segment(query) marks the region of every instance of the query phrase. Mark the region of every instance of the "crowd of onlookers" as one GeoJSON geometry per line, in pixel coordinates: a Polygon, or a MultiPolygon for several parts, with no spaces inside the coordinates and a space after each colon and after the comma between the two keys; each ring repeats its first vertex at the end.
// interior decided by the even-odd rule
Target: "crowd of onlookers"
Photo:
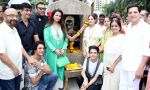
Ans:
{"type": "Polygon", "coordinates": [[[42,2],[38,2],[35,7],[36,8],[34,13],[32,13],[32,6],[27,3],[22,3],[18,14],[17,10],[13,8],[7,8],[1,5],[0,8],[0,90],[20,90],[20,83],[24,78],[24,85],[23,90],[63,90],[64,86],[64,73],[65,67],[57,67],[58,58],[68,55],[66,52],[68,44],[68,41],[72,41],[81,35],[83,35],[82,42],[82,49],[83,55],[85,59],[82,67],[81,76],[77,77],[77,82],[80,90],[142,90],[143,82],[146,87],[146,90],[150,90],[150,73],[148,76],[149,64],[148,63],[150,55],[150,13],[146,10],[142,10],[136,5],[128,6],[127,11],[128,15],[125,22],[122,20],[121,16],[118,11],[112,12],[112,15],[109,17],[104,14],[96,15],[98,14],[92,14],[88,16],[88,25],[84,24],[78,32],[72,36],[68,35],[68,34],[64,25],[64,15],[62,10],[57,8],[50,13],[50,17],[45,15],[46,9],[46,5],[42,2]],[[24,76],[22,76],[22,72],[24,72],[24,76]]]}

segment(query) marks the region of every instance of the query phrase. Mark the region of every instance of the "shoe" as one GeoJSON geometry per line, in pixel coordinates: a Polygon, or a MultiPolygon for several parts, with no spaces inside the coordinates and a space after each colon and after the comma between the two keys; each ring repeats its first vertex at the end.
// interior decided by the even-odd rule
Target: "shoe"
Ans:
{"type": "Polygon", "coordinates": [[[59,90],[63,90],[63,88],[58,88],[59,90]]]}

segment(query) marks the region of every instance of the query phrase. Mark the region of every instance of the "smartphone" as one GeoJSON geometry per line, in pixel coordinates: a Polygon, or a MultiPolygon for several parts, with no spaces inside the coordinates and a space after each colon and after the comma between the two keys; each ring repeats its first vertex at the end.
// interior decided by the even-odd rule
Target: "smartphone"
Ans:
{"type": "Polygon", "coordinates": [[[109,67],[107,67],[106,68],[109,72],[109,67]]]}

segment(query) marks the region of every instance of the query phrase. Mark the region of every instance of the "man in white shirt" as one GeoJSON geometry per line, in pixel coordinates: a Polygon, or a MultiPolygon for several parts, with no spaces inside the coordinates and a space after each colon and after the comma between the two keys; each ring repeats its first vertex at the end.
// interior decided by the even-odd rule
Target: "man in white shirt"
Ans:
{"type": "Polygon", "coordinates": [[[105,30],[106,30],[106,26],[104,24],[105,16],[102,12],[99,16],[99,23],[97,24],[99,27],[101,31],[102,33],[103,31],[103,35],[105,30]]]}
{"type": "Polygon", "coordinates": [[[30,63],[34,63],[34,60],[31,59],[22,46],[20,38],[16,29],[14,26],[16,25],[18,18],[18,14],[16,10],[12,8],[8,8],[10,9],[6,9],[4,13],[4,20],[2,24],[0,26],[0,86],[2,90],[20,90],[20,85],[22,70],[22,53],[28,61],[30,63]]]}
{"type": "Polygon", "coordinates": [[[150,32],[150,26],[146,23],[140,18],[140,11],[138,6],[134,5],[127,7],[128,17],[130,18],[130,22],[126,29],[126,32],[123,46],[122,51],[122,59],[121,63],[120,78],[120,83],[119,90],[139,90],[139,83],[144,71],[145,64],[146,64],[150,55],[150,45],[149,47],[150,41],[150,36],[149,38],[150,32]]]}

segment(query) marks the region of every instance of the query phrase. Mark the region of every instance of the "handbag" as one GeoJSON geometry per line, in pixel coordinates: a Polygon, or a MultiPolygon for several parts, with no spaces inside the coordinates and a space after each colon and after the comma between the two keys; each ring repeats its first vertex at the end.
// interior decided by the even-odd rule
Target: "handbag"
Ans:
{"type": "Polygon", "coordinates": [[[70,64],[70,62],[67,56],[65,55],[60,55],[62,56],[58,56],[56,63],[57,67],[60,68],[65,66],[69,64],[70,64]]]}

